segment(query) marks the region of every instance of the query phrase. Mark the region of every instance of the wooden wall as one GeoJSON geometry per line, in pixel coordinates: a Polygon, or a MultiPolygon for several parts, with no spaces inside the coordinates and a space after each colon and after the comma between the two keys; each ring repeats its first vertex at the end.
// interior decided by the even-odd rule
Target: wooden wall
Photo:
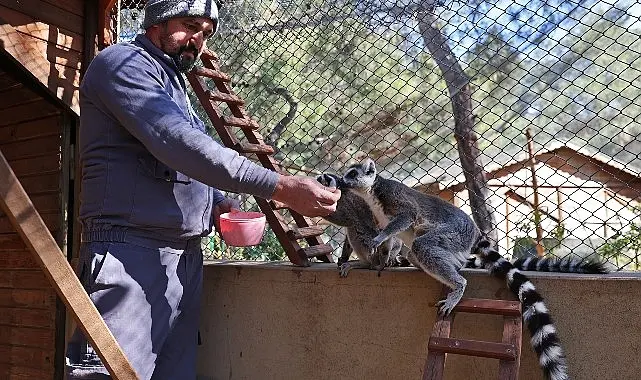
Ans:
{"type": "Polygon", "coordinates": [[[82,0],[0,0],[0,44],[8,52],[54,94],[78,114],[78,90],[80,79],[80,73],[85,41],[83,37],[85,28],[84,17],[86,3],[82,0]]]}
{"type": "MultiPolygon", "coordinates": [[[[6,216],[0,210],[0,379],[61,379],[62,352],[59,348],[64,328],[63,309],[47,279],[6,216]]],[[[11,70],[6,69],[6,56],[0,68],[0,150],[10,164],[52,234],[62,247],[66,231],[63,211],[66,206],[65,171],[62,162],[63,139],[66,120],[64,112],[59,104],[55,104],[55,98],[47,100],[33,83],[29,86],[11,70]]]]}

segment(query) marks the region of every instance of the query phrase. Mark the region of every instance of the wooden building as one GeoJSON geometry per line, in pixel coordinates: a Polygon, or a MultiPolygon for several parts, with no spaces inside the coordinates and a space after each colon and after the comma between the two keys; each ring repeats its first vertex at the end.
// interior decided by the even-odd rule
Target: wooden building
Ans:
{"type": "MultiPolygon", "coordinates": [[[[16,177],[60,250],[71,259],[77,229],[75,222],[74,147],[79,116],[79,85],[84,68],[98,49],[96,41],[105,42],[104,32],[107,18],[114,1],[90,0],[0,0],[0,151],[15,176],[0,171],[0,189],[16,177]]],[[[0,214],[0,379],[63,379],[65,329],[68,319],[65,310],[66,297],[57,297],[60,293],[30,243],[16,226],[28,220],[27,216],[11,214],[6,191],[2,191],[0,214]]]]}

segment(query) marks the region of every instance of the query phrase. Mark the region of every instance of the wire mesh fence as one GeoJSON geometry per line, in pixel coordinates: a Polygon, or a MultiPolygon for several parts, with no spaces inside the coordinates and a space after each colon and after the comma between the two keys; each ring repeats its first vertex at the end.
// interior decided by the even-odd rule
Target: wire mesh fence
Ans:
{"type": "MultiPolygon", "coordinates": [[[[231,0],[220,4],[220,29],[207,45],[220,56],[223,69],[233,77],[233,90],[246,101],[248,112],[260,123],[262,136],[277,149],[276,158],[293,174],[317,175],[324,172],[341,173],[348,165],[371,156],[385,175],[419,190],[444,197],[474,215],[485,208],[484,231],[494,234],[501,252],[510,258],[536,254],[538,245],[549,255],[601,256],[621,270],[638,270],[641,247],[641,102],[638,96],[641,85],[641,4],[638,0],[584,1],[547,0],[514,2],[504,1],[435,2],[416,0],[385,1],[305,0],[231,0]],[[481,193],[465,190],[474,182],[481,193]]],[[[203,242],[210,258],[277,260],[285,258],[272,232],[268,230],[261,246],[243,249],[226,247],[215,235],[203,242]]],[[[120,2],[117,36],[122,41],[131,40],[139,30],[144,0],[120,2]]],[[[339,252],[344,238],[340,229],[328,225],[325,237],[339,252]]],[[[248,209],[256,208],[249,197],[239,195],[248,209]]]]}

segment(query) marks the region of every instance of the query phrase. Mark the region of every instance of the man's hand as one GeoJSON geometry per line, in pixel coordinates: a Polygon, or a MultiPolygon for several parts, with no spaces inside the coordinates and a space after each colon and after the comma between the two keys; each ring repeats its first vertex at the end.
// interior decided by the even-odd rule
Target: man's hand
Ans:
{"type": "Polygon", "coordinates": [[[318,216],[327,216],[336,211],[337,202],[341,195],[340,190],[324,186],[314,179],[310,177],[296,176],[287,176],[281,175],[275,189],[272,199],[285,203],[288,207],[302,215],[311,217],[318,216]]]}
{"type": "Polygon", "coordinates": [[[220,215],[224,213],[232,212],[234,210],[240,210],[240,204],[238,200],[230,198],[225,198],[224,200],[218,203],[214,207],[213,212],[214,220],[214,224],[216,231],[220,232],[220,215]]]}

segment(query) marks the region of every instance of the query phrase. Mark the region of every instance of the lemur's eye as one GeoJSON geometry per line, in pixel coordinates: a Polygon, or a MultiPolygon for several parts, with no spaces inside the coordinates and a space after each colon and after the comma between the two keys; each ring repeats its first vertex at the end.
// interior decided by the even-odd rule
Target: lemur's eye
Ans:
{"type": "Polygon", "coordinates": [[[357,174],[357,171],[355,170],[350,170],[346,173],[346,177],[350,179],[356,178],[357,174]]]}

